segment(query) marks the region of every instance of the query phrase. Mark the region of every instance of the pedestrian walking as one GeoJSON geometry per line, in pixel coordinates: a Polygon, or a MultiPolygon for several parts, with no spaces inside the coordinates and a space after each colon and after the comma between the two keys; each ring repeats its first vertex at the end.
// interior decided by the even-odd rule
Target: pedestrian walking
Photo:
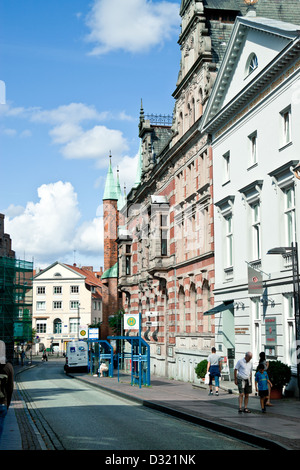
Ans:
{"type": "Polygon", "coordinates": [[[24,360],[26,356],[23,348],[20,355],[21,357],[21,366],[25,365],[24,364],[24,360]]]}
{"type": "Polygon", "coordinates": [[[43,361],[48,361],[48,359],[46,349],[43,350],[42,361],[45,362],[43,361]]]}
{"type": "MultiPolygon", "coordinates": [[[[265,371],[266,370],[267,372],[269,365],[269,361],[267,361],[265,356],[265,352],[261,352],[259,355],[259,363],[258,367],[261,363],[263,366],[265,371]]],[[[273,406],[270,401],[271,393],[271,387],[269,383],[268,384],[268,396],[266,402],[266,406],[273,406]]],[[[258,368],[257,369],[258,371],[258,368]]]]}
{"type": "Polygon", "coordinates": [[[272,387],[272,384],[265,369],[263,364],[261,362],[258,366],[258,369],[255,375],[255,386],[260,398],[261,409],[265,414],[266,410],[265,406],[268,399],[269,391],[269,387],[272,387]]]}
{"type": "Polygon", "coordinates": [[[209,395],[213,395],[213,390],[212,392],[213,383],[212,385],[213,379],[215,382],[215,393],[217,397],[219,394],[219,379],[221,375],[222,362],[220,356],[216,354],[216,350],[214,346],[213,348],[212,346],[211,353],[208,357],[207,369],[207,373],[209,373],[209,395]]]}
{"type": "Polygon", "coordinates": [[[6,361],[6,347],[4,342],[0,340],[0,441],[3,431],[4,423],[6,415],[10,405],[13,391],[14,383],[14,373],[12,364],[6,361]]]}
{"type": "Polygon", "coordinates": [[[234,383],[238,386],[239,396],[239,413],[243,412],[246,413],[252,413],[248,408],[249,393],[252,393],[252,378],[253,366],[251,361],[252,359],[252,352],[247,352],[244,358],[240,359],[237,363],[234,370],[234,383]],[[243,400],[244,402],[244,409],[243,406],[243,400]]]}

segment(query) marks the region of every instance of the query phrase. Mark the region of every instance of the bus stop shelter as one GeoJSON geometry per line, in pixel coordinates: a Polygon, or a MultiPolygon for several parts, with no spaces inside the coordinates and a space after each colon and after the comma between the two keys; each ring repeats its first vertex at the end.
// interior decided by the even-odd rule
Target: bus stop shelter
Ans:
{"type": "Polygon", "coordinates": [[[87,341],[89,345],[89,350],[88,361],[89,370],[91,374],[100,374],[100,364],[104,361],[108,366],[108,376],[113,378],[113,347],[108,341],[104,340],[96,340],[92,339],[87,341]]]}
{"type": "Polygon", "coordinates": [[[131,363],[131,385],[139,384],[140,389],[142,385],[150,386],[150,347],[148,343],[140,336],[113,336],[106,338],[109,340],[125,340],[130,343],[131,347],[131,351],[127,353],[125,352],[118,354],[118,381],[119,379],[119,370],[120,358],[123,362],[126,357],[130,359],[131,363]]]}

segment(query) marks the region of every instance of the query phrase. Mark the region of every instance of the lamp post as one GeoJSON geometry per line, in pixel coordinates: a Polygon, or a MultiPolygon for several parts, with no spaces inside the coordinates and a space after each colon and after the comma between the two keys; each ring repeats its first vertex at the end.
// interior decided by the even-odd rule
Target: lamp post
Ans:
{"type": "Polygon", "coordinates": [[[298,163],[294,169],[293,167],[293,172],[296,178],[299,179],[300,179],[300,163],[298,163]]]}
{"type": "Polygon", "coordinates": [[[78,326],[77,324],[78,330],[78,340],[80,339],[79,337],[80,321],[80,302],[78,302],[78,316],[77,320],[78,326]]]}
{"type": "Polygon", "coordinates": [[[299,345],[300,335],[300,300],[299,277],[298,250],[297,242],[291,244],[291,247],[280,247],[274,248],[268,251],[267,254],[272,254],[291,255],[292,259],[292,267],[293,289],[294,306],[295,328],[296,355],[297,371],[297,379],[299,399],[300,399],[300,354],[298,354],[298,349],[300,349],[300,343],[299,345]]]}

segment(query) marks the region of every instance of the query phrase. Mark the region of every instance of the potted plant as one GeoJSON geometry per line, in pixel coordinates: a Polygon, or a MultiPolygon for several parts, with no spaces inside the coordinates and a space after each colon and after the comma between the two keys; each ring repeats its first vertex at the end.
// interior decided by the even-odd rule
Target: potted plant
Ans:
{"type": "Polygon", "coordinates": [[[196,367],[195,366],[195,371],[198,379],[204,379],[205,375],[207,371],[207,367],[208,361],[205,359],[198,363],[196,367]]]}
{"type": "Polygon", "coordinates": [[[269,378],[272,384],[271,393],[271,399],[282,398],[282,391],[283,387],[289,383],[291,376],[291,367],[280,361],[276,360],[277,361],[270,361],[267,371],[269,378]]]}

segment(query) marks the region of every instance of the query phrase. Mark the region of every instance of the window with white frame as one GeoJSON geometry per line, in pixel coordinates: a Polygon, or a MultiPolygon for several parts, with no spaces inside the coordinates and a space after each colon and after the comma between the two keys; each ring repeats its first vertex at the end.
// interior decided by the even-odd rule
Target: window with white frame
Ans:
{"type": "Polygon", "coordinates": [[[290,106],[280,112],[281,120],[281,136],[282,140],[280,144],[285,145],[292,141],[291,140],[291,108],[290,106]]]}
{"type": "Polygon", "coordinates": [[[36,309],[39,310],[45,310],[46,308],[46,302],[44,301],[37,301],[36,304],[36,309]]]}
{"type": "Polygon", "coordinates": [[[249,165],[252,166],[256,164],[257,162],[257,132],[254,132],[248,136],[249,144],[249,165]]]}
{"type": "Polygon", "coordinates": [[[56,294],[62,294],[62,286],[54,286],[53,289],[53,293],[56,294]]]}
{"type": "Polygon", "coordinates": [[[230,181],[230,153],[228,150],[223,156],[223,184],[228,183],[226,182],[230,181]]]}
{"type": "Polygon", "coordinates": [[[260,229],[261,231],[260,224],[260,203],[258,200],[257,202],[250,206],[251,210],[252,226],[252,259],[255,260],[259,260],[261,257],[261,238],[260,229]]]}
{"type": "Polygon", "coordinates": [[[70,333],[78,333],[79,329],[79,325],[80,321],[79,318],[70,318],[69,325],[69,329],[70,333]]]}
{"type": "Polygon", "coordinates": [[[36,323],[36,332],[39,333],[46,333],[46,329],[47,323],[46,319],[40,319],[42,320],[37,320],[36,323]]]}
{"type": "Polygon", "coordinates": [[[71,295],[72,294],[79,293],[79,286],[77,285],[72,285],[70,288],[71,295]]]}
{"type": "Polygon", "coordinates": [[[296,363],[297,358],[294,357],[296,349],[295,336],[295,329],[294,306],[294,298],[292,293],[284,294],[284,303],[283,301],[285,315],[286,327],[284,330],[285,332],[285,342],[286,346],[285,351],[285,361],[289,364],[296,363]]]}
{"type": "Polygon", "coordinates": [[[45,288],[44,286],[42,287],[37,287],[37,293],[38,295],[45,294],[45,288]]]}
{"type": "Polygon", "coordinates": [[[70,308],[71,310],[78,309],[80,304],[79,305],[79,301],[70,301],[70,308]]]}
{"type": "Polygon", "coordinates": [[[57,310],[58,309],[62,309],[62,301],[53,301],[53,309],[57,310]]]}
{"type": "Polygon", "coordinates": [[[245,71],[245,77],[246,77],[252,73],[258,66],[258,61],[257,57],[255,53],[251,53],[248,57],[246,64],[245,71]]]}
{"type": "Polygon", "coordinates": [[[284,207],[285,229],[285,234],[286,242],[287,246],[291,246],[291,244],[295,242],[296,236],[295,210],[295,189],[293,185],[289,187],[284,189],[284,207]]]}
{"type": "Polygon", "coordinates": [[[232,218],[232,214],[231,214],[225,218],[225,223],[226,243],[226,267],[229,267],[233,265],[233,231],[232,224],[233,226],[232,218]]]}
{"type": "Polygon", "coordinates": [[[223,265],[225,280],[228,281],[233,279],[233,265],[234,261],[233,248],[234,243],[233,236],[233,219],[234,203],[235,195],[229,195],[221,200],[216,202],[217,211],[221,214],[222,220],[222,243],[223,261],[223,265]]]}

